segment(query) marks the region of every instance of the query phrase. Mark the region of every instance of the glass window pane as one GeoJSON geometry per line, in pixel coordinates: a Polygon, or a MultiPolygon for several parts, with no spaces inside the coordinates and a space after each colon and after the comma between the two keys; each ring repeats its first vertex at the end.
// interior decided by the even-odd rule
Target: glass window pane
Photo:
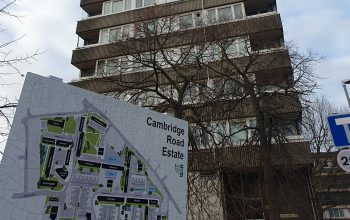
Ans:
{"type": "Polygon", "coordinates": [[[214,43],[214,44],[209,45],[208,50],[205,52],[209,55],[208,56],[209,61],[220,59],[222,54],[221,51],[221,50],[220,46],[214,43]]]}
{"type": "Polygon", "coordinates": [[[125,39],[131,36],[130,31],[131,33],[131,26],[129,25],[125,25],[127,26],[123,26],[123,34],[122,39],[125,39]]]}
{"type": "Polygon", "coordinates": [[[120,60],[116,59],[109,59],[107,60],[106,69],[106,74],[109,75],[116,73],[117,69],[118,70],[119,63],[118,61],[120,60]]]}
{"type": "Polygon", "coordinates": [[[221,122],[217,122],[215,134],[215,140],[220,143],[220,142],[224,142],[222,141],[227,140],[228,136],[227,127],[226,129],[227,122],[225,121],[219,121],[221,122]]]}
{"type": "Polygon", "coordinates": [[[190,103],[194,101],[198,98],[197,93],[198,95],[198,88],[195,84],[191,84],[187,86],[183,95],[183,102],[186,103],[190,103]]]}
{"type": "Polygon", "coordinates": [[[213,82],[214,86],[213,84],[214,88],[215,94],[217,96],[222,96],[224,91],[224,81],[222,80],[217,80],[213,82]]]}
{"type": "Polygon", "coordinates": [[[255,139],[256,135],[256,129],[257,125],[256,118],[252,119],[250,119],[248,120],[248,124],[249,128],[248,133],[249,138],[253,138],[254,137],[255,139]]]}
{"type": "Polygon", "coordinates": [[[179,28],[182,29],[192,28],[193,27],[192,14],[188,14],[188,15],[181,16],[179,19],[179,28]]]}
{"type": "Polygon", "coordinates": [[[118,28],[114,28],[110,30],[109,38],[109,42],[113,42],[117,41],[121,39],[121,29],[120,27],[118,28]]]}
{"type": "Polygon", "coordinates": [[[234,81],[230,80],[229,80],[225,82],[225,94],[229,95],[238,96],[240,95],[240,88],[234,81]]]}
{"type": "Polygon", "coordinates": [[[194,14],[195,18],[195,26],[202,26],[203,24],[203,20],[202,13],[201,12],[197,12],[194,14]]]}
{"type": "Polygon", "coordinates": [[[254,128],[256,128],[257,124],[257,122],[255,118],[254,119],[250,119],[249,122],[249,127],[254,128]]]}
{"type": "Polygon", "coordinates": [[[246,44],[246,40],[243,38],[238,38],[237,41],[238,46],[238,50],[240,54],[246,54],[246,49],[247,51],[246,44]]]}
{"type": "Polygon", "coordinates": [[[209,10],[208,11],[208,23],[211,24],[216,22],[216,11],[215,9],[211,9],[209,10]]]}
{"type": "Polygon", "coordinates": [[[130,67],[130,63],[127,57],[122,57],[120,60],[120,61],[121,72],[125,72],[128,71],[130,67]]]}
{"type": "Polygon", "coordinates": [[[139,8],[143,6],[143,3],[142,5],[143,0],[136,0],[136,8],[139,8]]]}
{"type": "Polygon", "coordinates": [[[113,1],[112,8],[112,13],[122,12],[123,10],[123,0],[119,0],[117,1],[113,1]]]}
{"type": "Polygon", "coordinates": [[[144,37],[143,30],[143,24],[141,23],[135,23],[134,26],[134,36],[137,37],[144,37]]]}
{"type": "Polygon", "coordinates": [[[230,123],[230,127],[231,137],[232,142],[238,142],[246,140],[247,136],[247,132],[245,128],[246,125],[245,122],[238,122],[234,121],[230,123]]]}
{"type": "Polygon", "coordinates": [[[224,7],[226,8],[222,8],[218,9],[218,13],[219,21],[227,21],[232,20],[233,16],[232,18],[232,12],[231,7],[224,7]]]}
{"type": "Polygon", "coordinates": [[[144,5],[145,7],[148,6],[154,5],[155,1],[156,0],[144,0],[144,5]]]}
{"type": "Polygon", "coordinates": [[[155,21],[152,21],[144,23],[144,30],[146,34],[146,35],[153,34],[155,33],[156,27],[155,21]]]}
{"type": "Polygon", "coordinates": [[[194,62],[196,55],[195,50],[192,46],[191,48],[189,47],[182,47],[181,50],[181,57],[182,61],[184,64],[188,64],[193,63],[193,60],[194,62]]]}
{"type": "Polygon", "coordinates": [[[238,54],[238,51],[236,42],[232,40],[232,41],[227,42],[226,47],[225,45],[226,49],[226,54],[229,56],[234,56],[238,54]]]}
{"type": "Polygon", "coordinates": [[[144,63],[145,61],[145,65],[146,64],[150,62],[153,62],[152,57],[150,52],[146,52],[142,54],[142,59],[144,63]]]}
{"type": "Polygon", "coordinates": [[[125,0],[125,5],[124,9],[126,10],[130,10],[131,8],[131,6],[132,0],[125,0]]]}
{"type": "Polygon", "coordinates": [[[110,14],[111,12],[111,2],[105,2],[104,5],[103,10],[103,14],[110,14]]]}
{"type": "Polygon", "coordinates": [[[140,70],[142,66],[141,60],[138,58],[136,59],[134,59],[133,62],[133,69],[138,70],[140,70]]]}
{"type": "Polygon", "coordinates": [[[100,43],[105,44],[109,42],[109,34],[108,29],[104,30],[101,30],[100,41],[100,43]]]}
{"type": "Polygon", "coordinates": [[[105,68],[105,60],[99,60],[98,62],[97,60],[97,64],[96,73],[97,75],[101,75],[104,74],[105,68]]]}
{"type": "Polygon", "coordinates": [[[235,19],[242,19],[243,17],[242,5],[240,4],[236,4],[238,5],[234,5],[234,11],[235,19]]]}

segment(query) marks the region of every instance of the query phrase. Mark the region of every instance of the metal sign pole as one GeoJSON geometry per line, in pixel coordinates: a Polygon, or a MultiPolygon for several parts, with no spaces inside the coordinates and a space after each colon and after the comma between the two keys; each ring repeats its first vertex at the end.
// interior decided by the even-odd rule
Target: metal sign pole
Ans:
{"type": "Polygon", "coordinates": [[[346,86],[349,82],[349,80],[345,81],[342,81],[342,85],[346,96],[349,108],[350,108],[350,99],[348,91],[346,86]]]}

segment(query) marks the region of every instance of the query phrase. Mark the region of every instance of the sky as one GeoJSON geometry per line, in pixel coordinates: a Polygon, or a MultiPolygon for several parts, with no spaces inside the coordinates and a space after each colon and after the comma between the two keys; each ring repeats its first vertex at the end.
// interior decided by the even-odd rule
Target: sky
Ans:
{"type": "MultiPolygon", "coordinates": [[[[75,33],[76,22],[85,16],[79,5],[81,0],[18,0],[17,5],[10,10],[15,14],[20,15],[19,19],[4,16],[0,16],[1,29],[5,29],[0,35],[0,43],[25,36],[5,50],[11,51],[10,55],[15,56],[30,54],[38,50],[44,53],[37,57],[37,61],[29,63],[19,63],[17,66],[21,73],[32,72],[46,76],[51,75],[62,78],[66,83],[79,77],[79,71],[70,64],[72,50],[76,47],[78,39],[75,33]]],[[[347,102],[341,84],[341,80],[350,78],[350,0],[277,0],[277,6],[283,22],[285,37],[285,41],[293,41],[301,51],[306,52],[310,50],[317,53],[325,59],[315,67],[315,73],[320,77],[317,95],[325,95],[335,106],[346,106],[347,102]]],[[[19,97],[24,78],[16,74],[3,77],[9,86],[0,86],[0,94],[9,96],[12,100],[19,97]]]]}

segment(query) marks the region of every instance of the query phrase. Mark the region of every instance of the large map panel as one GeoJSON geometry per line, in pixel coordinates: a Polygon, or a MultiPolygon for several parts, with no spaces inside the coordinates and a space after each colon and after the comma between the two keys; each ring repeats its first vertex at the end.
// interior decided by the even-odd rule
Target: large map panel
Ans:
{"type": "Polygon", "coordinates": [[[51,79],[28,73],[20,99],[19,104],[0,168],[0,219],[37,220],[53,219],[62,220],[94,219],[103,220],[180,220],[186,218],[187,164],[187,122],[122,102],[65,84],[56,79],[51,79]]]}

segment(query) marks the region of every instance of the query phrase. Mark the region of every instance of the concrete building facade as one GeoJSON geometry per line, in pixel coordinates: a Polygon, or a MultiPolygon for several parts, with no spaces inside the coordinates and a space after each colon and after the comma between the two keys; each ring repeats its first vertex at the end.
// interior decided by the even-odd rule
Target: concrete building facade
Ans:
{"type": "Polygon", "coordinates": [[[216,124],[221,137],[213,136],[209,144],[205,137],[196,138],[196,146],[190,146],[189,155],[189,174],[188,219],[269,219],[264,211],[267,207],[267,199],[264,195],[266,185],[263,168],[264,164],[263,149],[258,147],[259,141],[254,140],[254,128],[257,122],[254,107],[254,102],[250,101],[251,96],[243,94],[245,90],[244,83],[241,90],[235,83],[244,82],[244,75],[238,80],[227,73],[234,72],[236,62],[240,68],[249,65],[247,81],[254,83],[254,90],[264,91],[259,95],[266,117],[283,125],[279,131],[283,140],[274,139],[271,143],[271,165],[273,172],[274,203],[280,219],[319,219],[310,178],[312,159],[307,141],[303,139],[300,128],[301,114],[301,104],[297,93],[293,93],[293,73],[290,53],[284,43],[282,20],[274,0],[111,0],[81,0],[80,5],[88,16],[77,23],[78,47],[73,51],[72,64],[80,70],[80,77],[70,84],[103,94],[115,96],[154,110],[179,116],[178,112],[195,127],[205,121],[216,124]],[[223,90],[220,98],[211,98],[204,88],[223,90]],[[259,60],[258,65],[251,60],[259,60]],[[158,93],[160,89],[166,97],[158,93]],[[239,104],[234,104],[239,98],[239,104]]]}

